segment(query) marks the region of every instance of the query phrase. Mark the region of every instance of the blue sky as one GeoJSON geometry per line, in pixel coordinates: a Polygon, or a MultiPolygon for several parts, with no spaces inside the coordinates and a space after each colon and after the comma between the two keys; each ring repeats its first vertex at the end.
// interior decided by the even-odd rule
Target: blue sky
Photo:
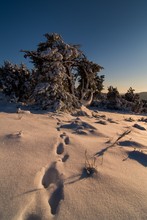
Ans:
{"type": "Polygon", "coordinates": [[[75,43],[80,44],[82,49],[88,58],[88,59],[97,63],[104,67],[104,70],[100,73],[105,75],[105,91],[109,85],[117,87],[120,92],[124,92],[131,86],[137,91],[147,91],[147,0],[62,0],[0,0],[0,65],[2,65],[5,59],[18,64],[22,62],[31,67],[29,60],[24,59],[23,55],[20,51],[21,49],[32,50],[36,49],[39,42],[45,39],[43,36],[46,32],[50,33],[55,32],[60,34],[67,43],[75,43]]]}

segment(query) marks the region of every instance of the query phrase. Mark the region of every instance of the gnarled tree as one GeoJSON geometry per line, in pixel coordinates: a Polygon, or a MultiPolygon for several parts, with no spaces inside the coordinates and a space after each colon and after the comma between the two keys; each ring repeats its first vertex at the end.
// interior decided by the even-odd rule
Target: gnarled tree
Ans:
{"type": "Polygon", "coordinates": [[[99,65],[89,61],[80,49],[78,45],[66,44],[62,38],[59,34],[54,33],[52,34],[45,34],[46,40],[45,42],[39,44],[36,51],[29,51],[21,50],[25,53],[24,58],[29,57],[34,65],[36,70],[34,77],[36,84],[32,97],[34,100],[34,102],[41,104],[43,108],[46,108],[52,106],[55,108],[63,110],[66,109],[71,110],[75,108],[79,108],[81,104],[88,105],[90,104],[93,98],[93,94],[97,91],[101,91],[103,87],[102,84],[103,82],[97,74],[104,68],[99,65]]]}

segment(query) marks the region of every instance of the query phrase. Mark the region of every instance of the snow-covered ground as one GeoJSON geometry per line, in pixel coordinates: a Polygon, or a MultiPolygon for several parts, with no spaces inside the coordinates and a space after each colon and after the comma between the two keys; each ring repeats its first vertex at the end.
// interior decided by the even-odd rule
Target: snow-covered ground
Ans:
{"type": "Polygon", "coordinates": [[[89,116],[72,116],[66,113],[58,113],[35,114],[23,111],[16,112],[16,106],[11,104],[6,104],[1,97],[0,104],[0,206],[0,220],[48,220],[52,219],[63,220],[130,220],[143,220],[147,219],[147,129],[147,123],[142,121],[137,121],[143,116],[135,115],[131,115],[106,112],[96,112],[88,111],[89,116]],[[96,172],[89,176],[85,170],[85,150],[90,163],[95,158],[95,166],[96,172]],[[133,126],[136,124],[142,127],[133,126]]]}

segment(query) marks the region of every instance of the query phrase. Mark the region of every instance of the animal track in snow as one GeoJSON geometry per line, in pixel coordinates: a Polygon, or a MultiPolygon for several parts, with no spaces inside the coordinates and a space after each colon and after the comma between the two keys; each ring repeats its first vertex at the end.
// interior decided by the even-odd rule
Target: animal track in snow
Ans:
{"type": "Polygon", "coordinates": [[[64,140],[64,141],[67,146],[70,142],[70,140],[68,136],[66,136],[64,140]]]}
{"type": "Polygon", "coordinates": [[[41,217],[35,214],[30,214],[27,218],[26,220],[41,220],[41,217]]]}
{"type": "Polygon", "coordinates": [[[61,134],[60,137],[64,139],[64,143],[67,145],[70,144],[70,140],[69,136],[67,136],[65,132],[61,134]]]}
{"type": "Polygon", "coordinates": [[[65,154],[63,158],[62,157],[62,162],[66,162],[68,160],[69,156],[69,154],[65,154]]]}
{"type": "Polygon", "coordinates": [[[66,135],[66,133],[64,132],[59,136],[62,138],[64,138],[66,135]]]}
{"type": "Polygon", "coordinates": [[[55,190],[54,191],[51,195],[48,202],[49,202],[49,204],[51,208],[51,213],[54,215],[57,213],[59,205],[61,200],[64,200],[64,189],[63,191],[64,187],[62,179],[59,183],[58,181],[58,183],[55,190]]]}
{"type": "Polygon", "coordinates": [[[51,209],[51,213],[54,215],[58,212],[58,208],[61,200],[64,200],[64,189],[63,180],[60,173],[59,172],[56,167],[56,162],[53,162],[49,168],[46,171],[44,175],[42,180],[42,184],[46,190],[49,186],[53,187],[53,191],[50,195],[50,197],[48,201],[49,204],[51,209]]]}
{"type": "Polygon", "coordinates": [[[43,184],[44,188],[48,188],[50,184],[54,183],[55,185],[59,180],[60,182],[60,175],[57,169],[56,168],[56,162],[53,162],[51,165],[46,171],[42,179],[42,186],[43,184]]]}
{"type": "Polygon", "coordinates": [[[57,147],[56,153],[58,154],[62,154],[64,151],[64,144],[63,143],[59,143],[59,145],[57,147]]]}

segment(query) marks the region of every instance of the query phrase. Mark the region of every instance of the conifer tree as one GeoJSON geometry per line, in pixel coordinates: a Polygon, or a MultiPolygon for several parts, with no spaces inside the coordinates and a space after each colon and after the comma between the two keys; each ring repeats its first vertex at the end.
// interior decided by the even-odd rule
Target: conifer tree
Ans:
{"type": "Polygon", "coordinates": [[[11,99],[13,99],[13,101],[22,101],[26,100],[30,96],[31,92],[30,88],[32,88],[32,84],[30,81],[31,73],[24,64],[20,64],[20,66],[15,64],[13,64],[7,61],[5,61],[3,66],[0,69],[0,76],[1,88],[4,92],[6,95],[10,96],[11,99]],[[30,85],[31,83],[31,87],[30,85]]]}
{"type": "Polygon", "coordinates": [[[35,78],[36,86],[33,95],[36,102],[42,105],[43,108],[47,108],[49,106],[53,106],[53,108],[62,109],[66,109],[71,110],[75,108],[79,108],[81,104],[88,105],[92,102],[93,96],[96,91],[100,92],[103,88],[103,77],[98,75],[98,72],[104,68],[99,65],[89,61],[80,49],[79,45],[68,44],[64,42],[62,38],[59,34],[54,33],[52,34],[45,34],[46,40],[45,42],[39,44],[37,50],[33,51],[29,51],[21,50],[25,53],[24,58],[29,57],[34,65],[36,70],[35,74],[35,78]],[[78,86],[75,85],[78,84],[78,86]]]}
{"type": "Polygon", "coordinates": [[[115,89],[113,86],[109,86],[108,89],[107,97],[108,103],[107,107],[110,109],[119,109],[120,107],[120,103],[121,105],[120,100],[120,95],[116,87],[115,89]]]}

